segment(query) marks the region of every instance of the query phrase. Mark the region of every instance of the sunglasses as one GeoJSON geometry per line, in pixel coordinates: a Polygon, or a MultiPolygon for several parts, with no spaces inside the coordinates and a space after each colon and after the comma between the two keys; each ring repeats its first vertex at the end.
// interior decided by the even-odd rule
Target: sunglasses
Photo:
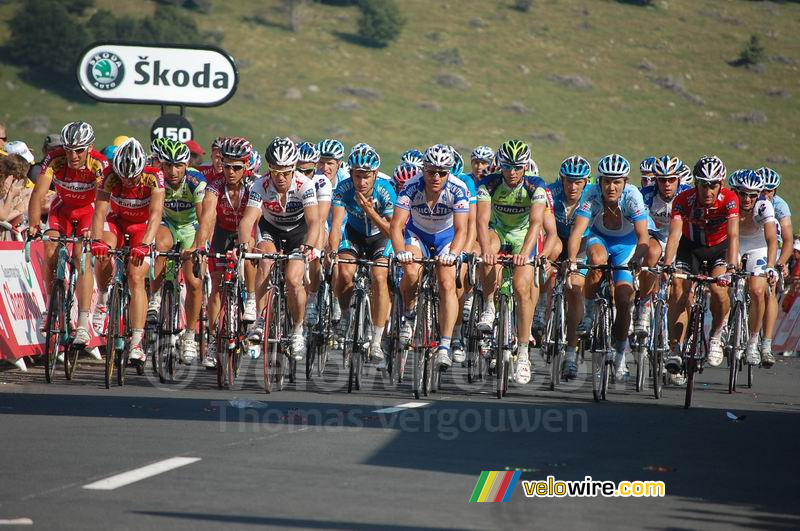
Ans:
{"type": "Polygon", "coordinates": [[[304,169],[298,169],[299,172],[307,176],[309,176],[313,174],[316,170],[315,166],[310,168],[304,169]]]}
{"type": "Polygon", "coordinates": [[[424,171],[426,174],[432,177],[436,176],[440,176],[445,177],[449,175],[450,171],[449,169],[429,169],[424,171]]]}
{"type": "Polygon", "coordinates": [[[524,165],[518,165],[500,164],[501,169],[508,171],[518,171],[523,170],[527,167],[524,165]]]}
{"type": "Polygon", "coordinates": [[[227,163],[223,163],[223,168],[225,169],[232,170],[236,172],[243,171],[247,167],[243,164],[227,163]]]}
{"type": "Polygon", "coordinates": [[[4,137],[0,137],[0,140],[5,141],[3,142],[7,141],[8,136],[7,138],[7,136],[2,136],[4,137]]]}
{"type": "Polygon", "coordinates": [[[656,180],[663,182],[668,183],[673,183],[677,182],[678,178],[679,177],[672,176],[674,177],[660,177],[656,180]]]}
{"type": "Polygon", "coordinates": [[[279,170],[271,168],[270,169],[270,175],[274,177],[288,177],[292,175],[293,175],[294,171],[293,169],[285,170],[279,170]]]}
{"type": "Polygon", "coordinates": [[[75,148],[71,148],[65,147],[65,151],[68,151],[77,155],[81,155],[82,154],[88,150],[88,147],[75,148]]]}
{"type": "Polygon", "coordinates": [[[740,190],[736,193],[741,197],[749,199],[756,199],[759,197],[760,193],[756,192],[750,193],[740,190]]]}

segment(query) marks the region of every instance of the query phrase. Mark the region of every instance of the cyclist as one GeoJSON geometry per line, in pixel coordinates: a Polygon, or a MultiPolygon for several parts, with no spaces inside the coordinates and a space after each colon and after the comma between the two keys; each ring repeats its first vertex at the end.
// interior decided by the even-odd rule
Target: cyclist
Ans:
{"type": "MultiPolygon", "coordinates": [[[[737,195],[722,185],[727,173],[723,163],[717,156],[702,156],[695,165],[692,172],[696,183],[695,188],[684,191],[673,202],[670,230],[665,250],[664,263],[669,264],[675,263],[676,269],[688,273],[697,274],[701,273],[702,262],[706,262],[711,268],[711,276],[718,277],[735,270],[739,254],[739,203],[737,195]]],[[[671,354],[665,361],[665,369],[674,374],[679,373],[682,365],[681,347],[688,322],[689,299],[692,289],[692,281],[674,279],[668,302],[668,320],[671,326],[669,337],[673,345],[671,354]]],[[[726,285],[711,284],[710,288],[711,298],[712,327],[709,342],[708,363],[715,367],[721,364],[723,357],[721,337],[722,329],[730,309],[730,299],[726,285]]],[[[724,276],[722,284],[728,284],[724,276]]]]}
{"type": "MultiPolygon", "coordinates": [[[[303,258],[290,260],[286,267],[286,282],[288,306],[292,318],[291,347],[295,360],[303,360],[306,348],[306,341],[303,332],[304,315],[307,296],[303,281],[306,263],[318,255],[315,246],[319,239],[320,227],[317,199],[314,182],[295,169],[299,155],[297,147],[289,138],[276,137],[267,147],[265,153],[268,164],[268,172],[253,185],[253,190],[238,230],[240,241],[246,241],[258,222],[256,231],[258,252],[266,253],[301,254],[303,258]]],[[[274,261],[266,260],[259,272],[259,279],[266,279],[274,261]]]]}
{"type": "MultiPolygon", "coordinates": [[[[168,252],[178,243],[183,254],[183,276],[186,287],[185,312],[186,325],[181,339],[180,348],[182,362],[190,364],[197,358],[197,349],[195,341],[195,333],[202,301],[202,286],[200,278],[195,277],[193,270],[192,254],[199,244],[196,240],[198,220],[202,215],[202,204],[207,184],[201,173],[196,170],[187,168],[191,153],[187,145],[166,137],[159,147],[160,168],[165,176],[165,191],[163,219],[156,235],[156,247],[159,252],[168,252]]],[[[161,301],[161,286],[163,282],[166,258],[160,257],[156,259],[155,270],[156,274],[150,285],[152,295],[148,309],[148,320],[157,322],[161,301]]]]}
{"type": "MultiPolygon", "coordinates": [[[[28,235],[33,238],[40,230],[42,214],[42,200],[48,195],[51,185],[55,185],[56,196],[50,206],[45,234],[54,238],[61,234],[71,236],[73,220],[78,222],[78,235],[91,231],[96,191],[100,182],[110,171],[110,165],[107,159],[93,149],[95,136],[92,126],[85,122],[77,121],[68,123],[63,127],[60,135],[63,146],[47,154],[42,164],[42,169],[32,192],[28,207],[29,228],[28,235]]],[[[90,339],[88,330],[93,286],[92,274],[81,273],[79,268],[75,295],[78,300],[78,323],[73,341],[77,345],[86,345],[90,339]]],[[[45,264],[43,273],[47,295],[49,295],[57,260],[57,246],[55,242],[44,242],[45,264]]],[[[96,351],[92,350],[93,354],[98,357],[96,351]]]]}
{"type": "MultiPolygon", "coordinates": [[[[669,233],[671,214],[673,202],[677,195],[691,187],[681,183],[680,171],[687,166],[679,158],[665,155],[656,159],[651,167],[655,183],[645,187],[641,190],[643,198],[655,227],[651,232],[650,250],[644,264],[650,267],[656,266],[662,256],[669,233]]],[[[638,312],[634,319],[634,332],[638,334],[646,334],[649,330],[651,305],[649,298],[657,289],[657,277],[649,272],[641,275],[640,293],[642,298],[645,302],[639,305],[638,312]]]]}
{"type": "MultiPolygon", "coordinates": [[[[372,148],[363,148],[350,154],[348,162],[352,179],[341,181],[334,192],[332,229],[329,239],[329,248],[338,249],[338,253],[385,263],[392,250],[389,240],[389,227],[397,197],[392,187],[387,181],[376,178],[381,159],[372,148]],[[346,216],[347,241],[342,242],[342,223],[346,216]]],[[[383,365],[384,353],[380,345],[390,308],[391,298],[388,285],[388,268],[378,267],[371,270],[371,314],[373,327],[370,354],[373,359],[381,362],[380,369],[383,365]]],[[[334,290],[341,307],[346,309],[340,322],[341,328],[347,331],[350,321],[350,303],[353,287],[353,279],[357,266],[353,264],[338,263],[334,290]]]]}
{"type": "Polygon", "coordinates": [[[116,150],[112,163],[113,171],[106,176],[96,196],[96,204],[92,220],[92,254],[97,258],[94,268],[97,279],[98,290],[100,294],[96,316],[105,310],[109,286],[114,270],[108,258],[109,248],[117,248],[123,244],[125,234],[130,237],[130,258],[127,271],[130,293],[129,323],[131,334],[129,357],[132,361],[145,363],[145,354],[141,345],[146,315],[147,299],[145,279],[149,269],[148,265],[150,246],[154,241],[161,221],[164,203],[164,175],[160,169],[145,165],[146,157],[142,144],[132,137],[116,150]]]}
{"type": "MultiPolygon", "coordinates": [[[[586,245],[587,262],[594,265],[607,264],[614,266],[641,263],[649,250],[648,215],[640,190],[627,182],[631,164],[620,154],[610,154],[600,159],[597,167],[598,183],[589,188],[584,199],[578,208],[568,243],[568,260],[576,265],[581,242],[586,229],[590,226],[590,233],[586,245]]],[[[628,337],[634,293],[632,272],[625,270],[616,270],[612,272],[614,300],[616,311],[613,334],[615,339],[611,355],[614,359],[616,380],[621,382],[627,372],[625,358],[628,345],[628,337]]],[[[585,281],[585,296],[592,300],[599,289],[602,276],[601,271],[589,271],[585,281]]]]}
{"type": "MultiPolygon", "coordinates": [[[[318,219],[327,220],[331,211],[332,186],[331,181],[323,172],[317,172],[317,168],[321,155],[318,146],[305,141],[298,145],[298,154],[297,171],[314,182],[318,208],[318,219]]],[[[310,325],[316,324],[318,320],[318,310],[316,304],[317,295],[320,285],[320,260],[312,260],[309,264],[309,273],[310,279],[305,316],[306,323],[310,325]]],[[[326,230],[319,230],[318,240],[314,244],[315,249],[326,249],[327,235],[326,230]]]]}
{"type": "MultiPolygon", "coordinates": [[[[568,242],[575,219],[578,207],[585,197],[591,172],[591,167],[588,161],[580,156],[574,155],[565,159],[560,166],[558,180],[548,186],[553,202],[554,212],[559,240],[557,260],[562,261],[568,258],[568,242]]],[[[563,376],[568,379],[576,379],[578,370],[577,363],[578,325],[584,316],[584,305],[583,289],[586,269],[581,269],[570,275],[570,286],[565,286],[567,309],[566,315],[567,337],[566,357],[563,376]]],[[[583,239],[578,257],[581,262],[585,261],[585,241],[583,239]]],[[[552,290],[556,279],[554,275],[549,278],[546,288],[549,294],[552,290]]],[[[584,231],[583,238],[587,238],[588,228],[584,231]]]]}
{"type": "Polygon", "coordinates": [[[770,200],[762,195],[765,180],[764,175],[748,169],[735,171],[735,190],[739,198],[740,213],[739,232],[739,250],[742,257],[746,257],[746,271],[767,276],[749,277],[748,282],[748,291],[750,295],[748,322],[750,335],[745,354],[749,364],[756,365],[760,363],[769,369],[776,361],[770,349],[759,353],[759,336],[766,313],[768,296],[767,286],[774,287],[777,280],[777,273],[775,266],[778,254],[777,229],[777,222],[773,205],[770,200]]]}
{"type": "Polygon", "coordinates": [[[320,152],[320,158],[317,167],[317,171],[325,174],[331,182],[333,189],[336,186],[339,178],[346,178],[350,175],[342,169],[342,160],[344,156],[344,147],[341,141],[334,139],[325,139],[316,144],[320,152]]]}
{"type": "MultiPolygon", "coordinates": [[[[790,210],[786,201],[776,194],[777,189],[780,184],[780,174],[767,167],[761,167],[756,171],[764,176],[765,184],[763,196],[772,201],[777,222],[779,253],[776,266],[785,278],[789,277],[788,261],[792,255],[793,239],[793,230],[790,210]]],[[[772,341],[775,331],[775,325],[778,314],[778,297],[769,297],[767,301],[767,310],[763,330],[763,338],[761,346],[762,360],[767,352],[772,357],[772,341]]]]}
{"type": "Polygon", "coordinates": [[[474,181],[476,183],[488,174],[488,170],[494,158],[494,152],[490,146],[481,145],[472,150],[470,158],[470,164],[471,170],[470,174],[474,181]]]}
{"type": "Polygon", "coordinates": [[[653,167],[656,161],[656,157],[651,156],[642,160],[639,167],[641,177],[640,186],[640,190],[652,185],[654,178],[654,174],[653,167]]]}
{"type": "Polygon", "coordinates": [[[415,165],[407,162],[404,162],[394,168],[392,179],[396,194],[399,194],[405,184],[418,174],[421,172],[415,165]]]}
{"type": "Polygon", "coordinates": [[[457,318],[458,302],[455,286],[455,270],[453,266],[465,243],[468,230],[469,202],[468,190],[464,182],[449,173],[455,163],[452,149],[442,144],[437,144],[425,149],[423,171],[407,183],[398,197],[390,227],[391,241],[398,261],[403,264],[403,277],[401,284],[405,308],[404,317],[399,336],[402,343],[409,344],[412,338],[415,315],[415,295],[420,276],[421,266],[412,262],[417,257],[435,257],[438,262],[436,269],[439,285],[439,328],[440,338],[436,353],[436,363],[445,367],[451,366],[450,352],[452,331],[457,318]]]}
{"type": "Polygon", "coordinates": [[[415,147],[404,152],[401,156],[401,164],[406,163],[410,164],[417,168],[418,172],[422,171],[423,163],[423,153],[416,149],[415,147]]]}
{"type": "MultiPolygon", "coordinates": [[[[252,193],[252,185],[245,180],[245,175],[252,152],[252,146],[248,140],[242,137],[228,137],[222,141],[219,149],[222,161],[222,177],[209,180],[200,210],[200,222],[195,241],[205,247],[210,243],[210,252],[217,254],[235,250],[238,240],[237,231],[252,193]]],[[[209,259],[208,264],[211,280],[211,287],[208,303],[209,338],[208,347],[208,354],[203,361],[204,366],[211,368],[216,367],[216,325],[221,305],[220,294],[225,264],[219,264],[216,259],[209,259]]],[[[246,263],[245,268],[245,278],[248,291],[242,321],[252,322],[256,319],[257,307],[255,293],[255,268],[246,263]]]]}
{"type": "Polygon", "coordinates": [[[212,142],[211,149],[211,164],[207,165],[203,165],[196,168],[204,177],[209,184],[213,181],[224,178],[223,165],[223,156],[221,152],[221,147],[225,140],[225,137],[218,137],[212,142]]]}
{"type": "Polygon", "coordinates": [[[518,365],[517,378],[520,383],[527,383],[531,376],[531,366],[528,352],[531,328],[538,290],[534,288],[533,268],[529,263],[529,259],[537,255],[539,241],[545,214],[549,202],[545,182],[539,178],[526,174],[531,159],[529,146],[520,140],[509,140],[501,145],[497,152],[497,158],[502,172],[488,175],[478,183],[478,213],[477,228],[480,250],[484,260],[482,284],[485,305],[477,326],[482,332],[491,332],[495,319],[494,294],[498,285],[501,266],[497,266],[497,253],[512,254],[514,263],[513,286],[517,316],[518,365]]]}

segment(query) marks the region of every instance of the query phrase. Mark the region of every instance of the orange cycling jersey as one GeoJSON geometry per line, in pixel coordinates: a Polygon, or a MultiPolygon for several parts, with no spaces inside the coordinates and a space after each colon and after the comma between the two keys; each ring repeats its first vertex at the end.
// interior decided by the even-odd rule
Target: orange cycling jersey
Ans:
{"type": "Polygon", "coordinates": [[[57,148],[47,154],[42,164],[41,175],[51,178],[55,186],[57,196],[54,202],[58,207],[62,205],[69,208],[78,208],[90,205],[94,202],[98,184],[111,170],[110,163],[103,155],[95,151],[91,151],[88,155],[84,169],[69,169],[63,148],[57,148]]]}
{"type": "Polygon", "coordinates": [[[147,166],[135,184],[129,184],[113,172],[109,173],[102,185],[102,190],[110,194],[110,202],[113,215],[122,221],[128,223],[137,223],[146,222],[149,217],[151,195],[154,189],[164,189],[164,175],[160,169],[147,166]]]}

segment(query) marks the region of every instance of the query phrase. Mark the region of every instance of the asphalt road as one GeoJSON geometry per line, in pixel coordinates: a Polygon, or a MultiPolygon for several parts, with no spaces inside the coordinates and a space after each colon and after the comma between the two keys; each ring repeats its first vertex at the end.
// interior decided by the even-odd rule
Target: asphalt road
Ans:
{"type": "MultiPolygon", "coordinates": [[[[728,395],[724,369],[707,369],[700,376],[693,409],[683,410],[683,389],[668,388],[662,401],[623,385],[611,391],[608,402],[593,404],[589,385],[554,392],[544,389],[541,362],[531,385],[513,388],[504,400],[495,399],[490,387],[455,385],[448,375],[441,392],[415,402],[408,388],[385,389],[379,377],[349,395],[342,380],[308,385],[304,380],[284,391],[267,395],[259,387],[253,364],[239,390],[218,390],[213,373],[200,370],[187,376],[186,387],[154,385],[152,378],[130,376],[127,386],[103,389],[101,365],[83,362],[71,383],[58,372],[56,384],[46,385],[40,366],[27,372],[0,371],[0,528],[13,527],[8,521],[27,522],[40,529],[248,529],[259,527],[326,529],[509,529],[513,528],[606,529],[640,528],[659,529],[799,529],[800,523],[798,446],[800,442],[800,360],[780,358],[772,370],[759,369],[753,389],[728,395]],[[522,470],[521,478],[579,480],[664,480],[665,498],[526,498],[519,483],[509,503],[467,503],[482,470],[522,470]],[[91,490],[84,486],[153,464],[157,467],[175,457],[191,457],[182,466],[126,484],[100,483],[112,490],[91,490]]],[[[463,378],[462,368],[452,371],[457,381],[463,378]]]]}

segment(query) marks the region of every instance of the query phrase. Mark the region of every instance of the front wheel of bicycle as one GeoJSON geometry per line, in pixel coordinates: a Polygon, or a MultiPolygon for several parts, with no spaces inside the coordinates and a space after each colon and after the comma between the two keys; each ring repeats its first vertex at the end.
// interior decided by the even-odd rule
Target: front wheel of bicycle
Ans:
{"type": "Polygon", "coordinates": [[[49,301],[49,306],[46,321],[46,333],[45,354],[44,358],[45,364],[45,374],[47,383],[52,383],[53,380],[59,352],[62,348],[62,341],[65,336],[65,313],[63,309],[64,297],[64,287],[62,281],[54,280],[49,301]]]}

